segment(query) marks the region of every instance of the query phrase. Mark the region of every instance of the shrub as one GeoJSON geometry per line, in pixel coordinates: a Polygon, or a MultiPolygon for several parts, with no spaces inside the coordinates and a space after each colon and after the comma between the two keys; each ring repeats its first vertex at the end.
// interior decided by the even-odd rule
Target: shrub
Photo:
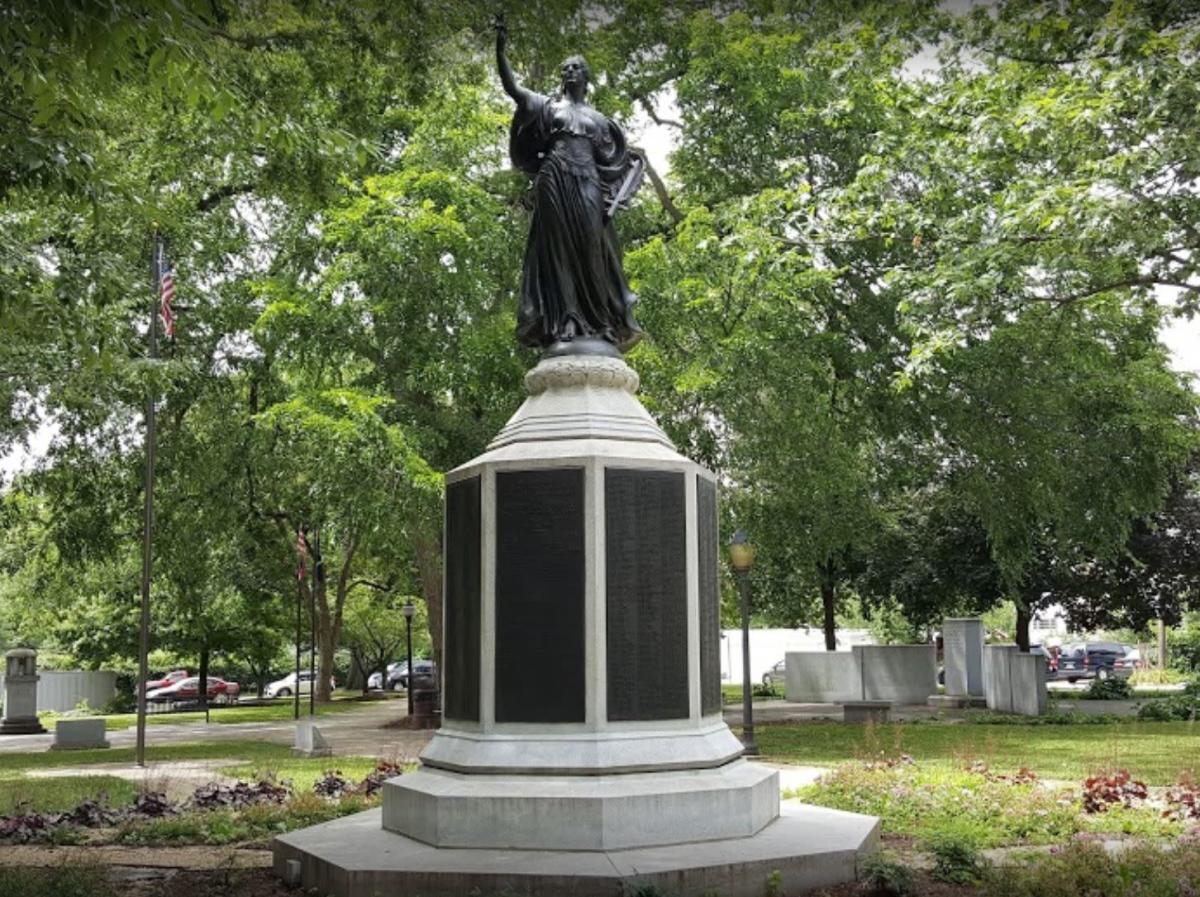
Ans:
{"type": "Polygon", "coordinates": [[[1138,845],[1111,855],[1100,844],[1077,841],[1027,863],[1007,866],[987,876],[985,893],[991,897],[1077,897],[1081,895],[1102,895],[1106,897],[1148,897],[1152,895],[1190,895],[1200,890],[1200,849],[1194,844],[1188,849],[1165,848],[1149,845],[1138,845]]]}
{"type": "Polygon", "coordinates": [[[1200,696],[1191,691],[1194,683],[1188,686],[1184,693],[1143,703],[1138,707],[1138,719],[1146,721],[1166,721],[1177,720],[1190,721],[1200,718],[1200,696]]]}
{"type": "Polygon", "coordinates": [[[1128,681],[1124,679],[1111,677],[1106,679],[1093,679],[1084,695],[1089,699],[1100,700],[1126,699],[1132,697],[1132,688],[1128,681]]]}
{"type": "Polygon", "coordinates": [[[1153,685],[1168,685],[1177,684],[1188,681],[1188,675],[1177,670],[1168,668],[1169,669],[1141,669],[1135,670],[1128,680],[1132,686],[1153,685]]]}
{"type": "Polygon", "coordinates": [[[1149,794],[1144,783],[1132,779],[1128,771],[1118,770],[1112,773],[1093,776],[1088,778],[1083,784],[1083,808],[1086,813],[1097,813],[1106,811],[1111,806],[1119,804],[1127,808],[1133,806],[1136,801],[1145,800],[1149,794]]]}
{"type": "Polygon", "coordinates": [[[47,868],[7,867],[0,876],[0,897],[116,897],[118,890],[111,878],[108,869],[102,866],[73,863],[61,863],[47,868]]]}
{"type": "Polygon", "coordinates": [[[873,897],[908,897],[914,893],[914,878],[911,870],[883,852],[877,852],[870,855],[864,860],[862,869],[864,889],[873,897]]]}
{"type": "Polygon", "coordinates": [[[934,866],[931,873],[933,878],[948,883],[962,885],[972,884],[980,880],[984,871],[984,862],[971,838],[955,831],[935,831],[927,837],[925,844],[934,857],[934,866]]]}

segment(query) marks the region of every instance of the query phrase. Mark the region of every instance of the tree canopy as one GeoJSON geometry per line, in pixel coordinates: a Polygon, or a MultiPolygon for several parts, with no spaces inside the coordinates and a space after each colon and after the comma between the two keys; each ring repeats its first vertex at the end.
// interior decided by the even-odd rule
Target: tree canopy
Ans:
{"type": "MultiPolygon", "coordinates": [[[[1104,588],[1075,583],[1063,599],[1098,620],[1137,591],[1159,515],[1185,507],[1193,488],[1180,473],[1196,449],[1196,393],[1171,367],[1157,333],[1165,315],[1198,310],[1200,17],[1187,4],[1098,1],[1061,6],[1016,0],[955,15],[928,1],[880,4],[735,1],[719,6],[635,0],[596,4],[548,0],[509,11],[513,63],[537,89],[550,89],[556,64],[571,49],[588,53],[598,109],[673,134],[672,160],[619,223],[646,340],[628,358],[643,377],[643,400],[685,453],[720,472],[725,526],[745,526],[760,546],[755,589],[762,617],[795,624],[819,614],[829,631],[844,596],[899,603],[914,621],[1007,598],[1042,600],[1047,569],[1106,570],[1104,588]]],[[[535,358],[511,339],[528,186],[506,163],[507,110],[491,67],[487,17],[465,4],[279,0],[84,4],[19,2],[0,17],[0,328],[0,451],[50,425],[54,441],[35,469],[7,486],[0,560],[0,632],[95,664],[128,661],[135,647],[143,406],[150,390],[160,401],[155,611],[162,644],[270,663],[289,636],[298,528],[309,532],[325,673],[351,616],[361,642],[366,608],[393,615],[398,595],[424,598],[433,651],[440,645],[441,474],[478,453],[521,400],[521,376],[535,358]],[[153,298],[148,255],[156,229],[176,270],[178,335],[154,364],[143,348],[153,298]]]]}

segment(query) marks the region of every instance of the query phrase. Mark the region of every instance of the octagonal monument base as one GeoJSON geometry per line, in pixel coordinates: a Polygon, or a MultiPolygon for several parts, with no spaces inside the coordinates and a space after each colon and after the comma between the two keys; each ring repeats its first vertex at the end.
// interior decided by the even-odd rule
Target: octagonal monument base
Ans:
{"type": "Polygon", "coordinates": [[[879,822],[875,818],[786,801],[781,804],[779,817],[753,836],[634,849],[597,851],[438,848],[382,829],[382,810],[375,809],[278,837],[274,842],[274,871],[286,880],[331,897],[460,897],[465,894],[592,897],[612,897],[628,886],[654,885],[677,897],[697,897],[707,892],[729,897],[760,897],[778,872],[778,892],[794,895],[856,879],[860,861],[878,846],[879,822]]]}

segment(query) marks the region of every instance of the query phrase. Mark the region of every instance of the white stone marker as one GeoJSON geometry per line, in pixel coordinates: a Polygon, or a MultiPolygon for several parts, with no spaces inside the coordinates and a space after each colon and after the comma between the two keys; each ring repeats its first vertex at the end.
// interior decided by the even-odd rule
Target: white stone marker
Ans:
{"type": "Polygon", "coordinates": [[[978,618],[946,618],[943,623],[944,665],[945,692],[947,696],[964,697],[984,697],[983,670],[984,629],[982,620],[978,618]]]}
{"type": "Polygon", "coordinates": [[[106,738],[106,720],[102,718],[82,718],[78,719],[61,719],[56,721],[54,740],[51,747],[56,750],[91,749],[109,748],[110,744],[106,738]]]}
{"type": "Polygon", "coordinates": [[[9,651],[5,656],[6,664],[4,717],[0,721],[0,735],[27,734],[38,734],[47,732],[37,718],[37,683],[39,679],[37,674],[36,651],[26,648],[18,648],[9,651]]]}
{"type": "Polygon", "coordinates": [[[297,723],[293,753],[298,756],[309,757],[327,757],[332,755],[332,748],[321,733],[314,720],[302,720],[297,723]]]}

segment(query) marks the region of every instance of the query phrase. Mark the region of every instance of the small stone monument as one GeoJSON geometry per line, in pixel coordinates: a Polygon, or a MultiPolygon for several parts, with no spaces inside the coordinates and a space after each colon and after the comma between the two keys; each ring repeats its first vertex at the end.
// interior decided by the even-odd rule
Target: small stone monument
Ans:
{"type": "Polygon", "coordinates": [[[985,689],[988,710],[1000,713],[1031,716],[1039,716],[1047,711],[1047,695],[1045,662],[1042,657],[1022,652],[1014,645],[994,645],[986,647],[984,667],[985,689]]]}
{"type": "Polygon", "coordinates": [[[39,734],[47,732],[37,718],[37,683],[40,679],[37,674],[36,651],[28,648],[15,648],[5,655],[6,664],[4,716],[0,721],[0,735],[39,734]]]}
{"type": "Polygon", "coordinates": [[[309,757],[328,757],[332,755],[332,747],[324,737],[313,720],[302,720],[297,723],[293,753],[298,756],[309,757]]]}
{"type": "Polygon", "coordinates": [[[951,707],[981,706],[985,705],[983,672],[984,628],[980,618],[946,618],[943,623],[944,695],[930,695],[930,706],[951,707]]]}
{"type": "Polygon", "coordinates": [[[106,738],[106,719],[99,717],[76,719],[63,719],[55,721],[55,734],[51,749],[58,750],[102,749],[111,747],[106,738]]]}

